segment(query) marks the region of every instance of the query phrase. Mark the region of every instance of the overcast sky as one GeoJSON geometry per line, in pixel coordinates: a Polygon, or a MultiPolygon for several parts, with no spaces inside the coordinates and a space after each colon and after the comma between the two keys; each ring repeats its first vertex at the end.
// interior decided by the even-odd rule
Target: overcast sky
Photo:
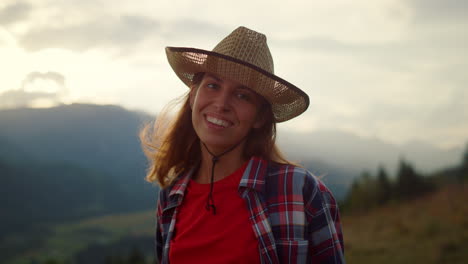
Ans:
{"type": "Polygon", "coordinates": [[[219,41],[237,27],[243,25],[267,35],[269,46],[275,62],[275,73],[304,90],[310,96],[311,104],[307,112],[295,119],[280,125],[280,129],[290,129],[304,132],[322,129],[339,129],[400,144],[410,141],[426,141],[441,147],[463,146],[468,139],[468,0],[401,0],[267,1],[239,0],[235,1],[155,0],[132,1],[76,0],[61,1],[57,0],[1,0],[0,8],[0,108],[27,106],[42,107],[59,103],[79,102],[121,105],[129,109],[156,113],[172,99],[188,90],[170,69],[164,54],[164,46],[186,46],[211,50],[219,41]]]}

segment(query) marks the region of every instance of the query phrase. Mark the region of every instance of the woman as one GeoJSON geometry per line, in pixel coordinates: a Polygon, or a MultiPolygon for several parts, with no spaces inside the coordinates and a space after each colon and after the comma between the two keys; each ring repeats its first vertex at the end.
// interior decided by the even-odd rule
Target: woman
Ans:
{"type": "Polygon", "coordinates": [[[168,125],[159,125],[154,131],[147,128],[142,131],[142,143],[150,163],[147,179],[161,186],[157,208],[156,243],[156,258],[159,263],[343,263],[343,242],[340,220],[336,202],[331,193],[321,182],[306,170],[290,163],[282,156],[275,144],[276,123],[288,120],[299,115],[307,109],[310,100],[303,91],[273,74],[273,61],[267,45],[265,35],[240,26],[224,39],[211,51],[189,48],[167,47],[166,51],[169,63],[177,75],[190,89],[176,118],[168,125]]]}

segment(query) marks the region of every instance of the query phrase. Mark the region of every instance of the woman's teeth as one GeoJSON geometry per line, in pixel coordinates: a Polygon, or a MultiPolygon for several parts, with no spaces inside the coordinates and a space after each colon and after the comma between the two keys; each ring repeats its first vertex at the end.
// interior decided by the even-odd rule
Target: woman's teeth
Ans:
{"type": "Polygon", "coordinates": [[[226,127],[230,124],[228,122],[223,120],[208,116],[207,117],[207,121],[214,124],[224,127],[226,127]]]}

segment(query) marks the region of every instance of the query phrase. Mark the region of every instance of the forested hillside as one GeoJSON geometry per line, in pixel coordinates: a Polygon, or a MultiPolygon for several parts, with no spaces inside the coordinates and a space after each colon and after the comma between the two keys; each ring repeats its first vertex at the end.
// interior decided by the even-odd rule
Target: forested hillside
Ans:
{"type": "MultiPolygon", "coordinates": [[[[145,120],[152,119],[147,115],[129,111],[116,106],[71,105],[45,109],[20,109],[0,111],[0,199],[2,203],[2,216],[0,220],[0,255],[5,263],[37,264],[70,263],[148,263],[153,258],[151,249],[154,226],[153,211],[156,203],[158,188],[144,180],[146,163],[138,139],[138,131],[145,120]]],[[[332,161],[302,157],[299,162],[324,181],[340,201],[347,246],[347,255],[351,263],[366,263],[366,259],[380,261],[380,254],[395,253],[399,245],[418,244],[417,239],[428,239],[416,236],[427,231],[429,235],[434,235],[435,247],[425,243],[420,251],[429,250],[439,253],[438,257],[432,257],[428,261],[453,259],[455,264],[461,254],[459,249],[466,241],[466,212],[458,209],[464,204],[457,201],[466,201],[466,183],[468,175],[468,149],[457,165],[431,172],[422,172],[408,160],[402,159],[395,173],[383,166],[374,171],[356,172],[357,163],[350,167],[335,165],[345,161],[350,162],[355,157],[343,155],[332,161]],[[449,204],[443,209],[448,218],[425,214],[431,203],[442,206],[441,197],[446,197],[449,204]],[[418,206],[424,209],[423,217],[417,217],[407,212],[420,210],[418,206]],[[451,241],[442,237],[445,233],[456,234],[451,241]],[[379,243],[380,239],[396,241],[393,245],[379,243]],[[417,234],[404,237],[403,233],[413,233],[417,234]],[[453,186],[465,186],[460,190],[453,186]],[[395,214],[395,218],[390,217],[391,211],[395,214]],[[372,230],[362,230],[368,227],[372,230]]],[[[401,264],[411,256],[411,252],[401,258],[401,264]]],[[[315,149],[314,154],[322,154],[315,149]]],[[[340,152],[338,147],[332,151],[340,152]]]]}

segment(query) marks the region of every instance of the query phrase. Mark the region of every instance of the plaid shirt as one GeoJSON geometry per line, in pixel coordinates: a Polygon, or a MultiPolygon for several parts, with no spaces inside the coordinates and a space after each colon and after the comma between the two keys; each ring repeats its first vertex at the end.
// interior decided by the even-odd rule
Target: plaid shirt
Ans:
{"type": "MultiPolygon", "coordinates": [[[[322,182],[313,176],[305,169],[290,165],[272,163],[259,158],[253,157],[249,162],[240,182],[238,189],[239,194],[246,202],[250,214],[250,218],[254,232],[259,241],[259,250],[261,258],[261,263],[345,263],[342,231],[337,204],[331,193],[322,182]]],[[[173,235],[179,205],[183,202],[185,190],[194,171],[193,169],[179,177],[172,186],[160,191],[157,209],[156,244],[156,263],[169,263],[169,247],[173,235]]]]}

